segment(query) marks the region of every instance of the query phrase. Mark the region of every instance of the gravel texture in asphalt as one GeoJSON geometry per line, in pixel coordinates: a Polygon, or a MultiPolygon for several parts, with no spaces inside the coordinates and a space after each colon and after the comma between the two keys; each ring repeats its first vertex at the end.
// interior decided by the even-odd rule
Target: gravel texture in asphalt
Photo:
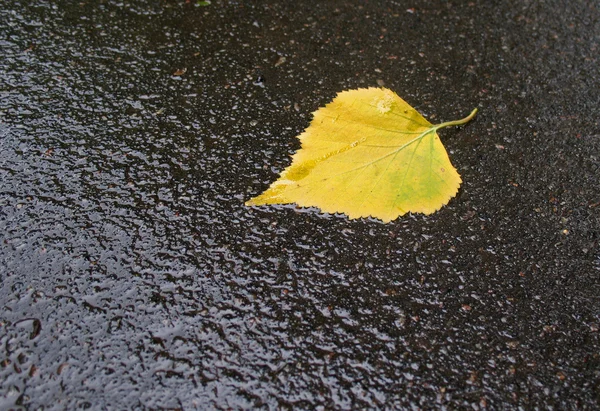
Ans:
{"type": "Polygon", "coordinates": [[[600,405],[600,11],[596,0],[418,1],[328,1],[318,2],[214,0],[206,6],[193,0],[0,1],[0,409],[463,409],[598,409],[600,405]],[[354,220],[291,206],[248,208],[242,203],[266,188],[288,164],[299,145],[296,137],[309,124],[312,112],[343,90],[380,85],[393,89],[434,124],[463,117],[476,107],[481,111],[469,125],[440,131],[440,136],[464,182],[456,198],[432,216],[408,215],[386,225],[374,219],[354,220]]]}

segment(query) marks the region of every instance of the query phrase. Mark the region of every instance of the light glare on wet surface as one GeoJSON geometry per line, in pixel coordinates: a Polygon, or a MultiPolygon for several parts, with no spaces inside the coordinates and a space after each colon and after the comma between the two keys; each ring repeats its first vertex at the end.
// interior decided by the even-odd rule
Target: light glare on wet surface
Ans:
{"type": "Polygon", "coordinates": [[[311,3],[213,1],[204,6],[185,1],[17,2],[0,2],[0,408],[61,409],[504,409],[597,408],[600,377],[599,201],[598,40],[600,14],[593,2],[508,1],[504,3],[427,1],[417,3],[332,1],[311,3]],[[290,162],[290,157],[299,147],[295,137],[309,125],[310,114],[343,90],[384,85],[394,90],[434,124],[461,117],[475,106],[482,110],[467,129],[444,129],[444,145],[465,182],[454,199],[433,216],[406,216],[389,224],[285,206],[252,210],[243,203],[264,190],[290,162]]]}

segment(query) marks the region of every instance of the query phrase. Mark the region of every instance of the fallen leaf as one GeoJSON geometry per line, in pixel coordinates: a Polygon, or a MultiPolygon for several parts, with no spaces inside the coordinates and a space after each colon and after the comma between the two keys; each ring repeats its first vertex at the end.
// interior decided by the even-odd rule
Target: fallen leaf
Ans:
{"type": "Polygon", "coordinates": [[[293,203],[303,207],[317,207],[328,213],[345,213],[351,219],[370,216],[389,222],[408,212],[430,214],[436,211],[454,197],[461,183],[461,178],[451,163],[437,133],[443,127],[462,125],[474,118],[477,109],[464,119],[433,125],[394,92],[384,88],[366,88],[339,92],[332,102],[314,112],[314,117],[309,127],[299,137],[302,147],[292,158],[292,163],[266,191],[246,202],[246,206],[293,203]]]}

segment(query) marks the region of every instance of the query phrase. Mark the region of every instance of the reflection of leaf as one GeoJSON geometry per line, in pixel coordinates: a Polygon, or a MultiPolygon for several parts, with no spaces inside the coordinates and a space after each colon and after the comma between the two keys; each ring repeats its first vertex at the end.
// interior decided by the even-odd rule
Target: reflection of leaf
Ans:
{"type": "Polygon", "coordinates": [[[247,202],[249,206],[270,204],[295,203],[304,207],[316,206],[325,212],[333,213],[342,212],[353,218],[372,216],[388,222],[408,212],[431,214],[447,203],[457,192],[461,182],[461,178],[451,163],[437,133],[440,128],[464,124],[472,119],[477,109],[464,119],[436,125],[430,123],[395,93],[385,88],[369,88],[340,92],[332,102],[316,111],[310,125],[299,137],[302,147],[293,157],[293,162],[265,192],[247,202]]]}

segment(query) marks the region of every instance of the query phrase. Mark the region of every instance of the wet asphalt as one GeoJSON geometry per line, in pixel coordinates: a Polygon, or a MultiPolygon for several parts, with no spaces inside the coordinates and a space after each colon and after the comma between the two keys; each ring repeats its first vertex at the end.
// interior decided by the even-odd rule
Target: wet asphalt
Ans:
{"type": "Polygon", "coordinates": [[[209,4],[172,0],[53,2],[0,0],[0,409],[185,409],[442,409],[499,410],[598,409],[600,401],[600,8],[594,0],[402,1],[253,2],[214,0],[209,4]],[[288,164],[299,144],[295,137],[310,123],[311,113],[343,90],[380,85],[394,90],[433,123],[462,118],[477,106],[478,118],[463,127],[442,130],[439,134],[464,182],[456,198],[433,216],[408,215],[386,225],[374,219],[354,220],[291,206],[248,208],[242,203],[266,188],[288,164]]]}

